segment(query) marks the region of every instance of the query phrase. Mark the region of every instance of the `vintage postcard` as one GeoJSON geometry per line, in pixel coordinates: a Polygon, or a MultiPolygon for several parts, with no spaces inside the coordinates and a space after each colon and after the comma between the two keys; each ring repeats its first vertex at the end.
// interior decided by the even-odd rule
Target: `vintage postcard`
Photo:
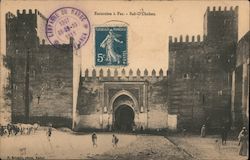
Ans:
{"type": "Polygon", "coordinates": [[[244,160],[248,158],[249,124],[249,46],[250,42],[249,21],[249,1],[136,1],[63,0],[2,0],[0,4],[0,118],[0,159],[73,159],[96,160],[228,160],[244,160]]]}

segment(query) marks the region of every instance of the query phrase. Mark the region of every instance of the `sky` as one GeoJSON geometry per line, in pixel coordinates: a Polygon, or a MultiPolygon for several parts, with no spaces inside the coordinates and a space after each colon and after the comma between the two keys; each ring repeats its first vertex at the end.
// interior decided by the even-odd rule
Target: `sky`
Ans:
{"type": "Polygon", "coordinates": [[[82,69],[85,70],[86,68],[99,70],[102,68],[106,70],[109,68],[117,68],[120,70],[123,68],[127,71],[131,69],[135,71],[139,68],[143,71],[146,67],[150,73],[154,68],[157,72],[161,69],[163,69],[165,75],[168,67],[168,37],[171,36],[178,37],[181,35],[186,36],[199,35],[203,35],[203,18],[207,7],[220,6],[223,10],[226,5],[229,9],[230,6],[239,6],[239,28],[238,33],[240,39],[249,29],[249,3],[246,1],[167,1],[68,1],[31,1],[27,0],[25,1],[2,1],[1,6],[1,52],[5,53],[5,21],[4,23],[5,13],[9,11],[15,14],[17,9],[37,9],[46,17],[59,8],[64,7],[74,7],[79,9],[85,13],[89,20],[91,25],[91,31],[89,39],[84,46],[82,46],[80,50],[82,58],[82,69]],[[113,25],[128,24],[128,37],[127,41],[128,45],[128,67],[95,67],[95,58],[94,27],[99,26],[107,25],[113,25]],[[114,15],[110,16],[102,15],[95,15],[95,12],[121,12],[126,13],[133,12],[137,12],[143,9],[143,10],[147,12],[155,13],[155,16],[136,16],[126,15],[122,16],[114,15]]]}

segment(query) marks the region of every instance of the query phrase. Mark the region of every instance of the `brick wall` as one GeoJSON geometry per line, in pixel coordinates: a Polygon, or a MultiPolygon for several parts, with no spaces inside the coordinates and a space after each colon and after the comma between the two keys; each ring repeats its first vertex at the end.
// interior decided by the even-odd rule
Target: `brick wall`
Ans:
{"type": "Polygon", "coordinates": [[[248,32],[241,38],[237,46],[236,57],[236,66],[234,70],[233,69],[234,74],[233,75],[235,80],[232,85],[234,86],[233,90],[232,91],[235,96],[233,97],[232,98],[232,109],[233,125],[239,129],[241,129],[243,125],[248,127],[249,121],[249,113],[248,115],[249,107],[249,56],[249,44],[250,32],[248,32]]]}
{"type": "Polygon", "coordinates": [[[7,57],[11,59],[9,64],[10,74],[10,80],[9,82],[12,94],[11,98],[12,121],[15,122],[28,121],[33,122],[35,121],[44,124],[51,122],[56,126],[71,126],[73,99],[73,51],[71,45],[62,45],[55,47],[44,43],[40,44],[41,41],[46,39],[44,28],[45,28],[46,19],[39,11],[25,10],[21,11],[17,9],[17,14],[7,13],[6,16],[6,43],[7,57]],[[24,102],[29,96],[29,119],[26,115],[27,111],[27,106],[24,102]],[[27,77],[29,77],[29,85],[27,82],[27,77]],[[27,91],[27,86],[29,86],[28,94],[27,91]]]}
{"type": "Polygon", "coordinates": [[[189,36],[185,36],[185,41],[181,35],[179,39],[170,37],[169,42],[169,113],[174,114],[178,116],[178,128],[199,129],[202,124],[207,124],[209,128],[219,128],[225,122],[230,121],[231,91],[231,71],[235,64],[235,56],[237,37],[237,16],[238,8],[236,7],[235,9],[231,8],[230,10],[224,9],[224,10],[213,8],[212,11],[208,8],[204,16],[204,29],[205,35],[202,40],[200,36],[196,37],[192,36],[191,41],[189,36]]]}
{"type": "MultiPolygon", "coordinates": [[[[129,93],[133,97],[132,100],[128,95],[127,99],[133,104],[133,108],[135,117],[134,120],[135,124],[138,129],[141,127],[150,129],[167,128],[167,105],[166,98],[168,93],[167,88],[167,81],[166,77],[163,77],[163,70],[159,75],[161,76],[157,76],[154,70],[150,76],[146,71],[146,75],[141,76],[125,75],[119,75],[113,74],[117,76],[115,77],[103,76],[103,73],[98,74],[102,76],[96,77],[96,71],[94,70],[91,77],[87,73],[90,71],[85,72],[85,76],[81,78],[82,81],[79,90],[77,108],[77,124],[75,129],[79,130],[84,129],[106,129],[107,125],[111,125],[114,121],[114,112],[116,105],[119,105],[119,101],[115,101],[120,98],[115,99],[113,105],[115,106],[110,106],[114,97],[119,93],[124,91],[129,93]],[[133,99],[134,97],[137,104],[133,103],[133,99]],[[106,107],[106,112],[104,108],[104,107],[106,107]]],[[[103,72],[102,70],[99,72],[103,72]]]]}

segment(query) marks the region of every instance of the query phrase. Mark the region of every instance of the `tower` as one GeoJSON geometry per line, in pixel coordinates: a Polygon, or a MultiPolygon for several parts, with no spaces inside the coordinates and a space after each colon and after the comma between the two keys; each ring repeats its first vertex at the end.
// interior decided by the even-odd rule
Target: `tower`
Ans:
{"type": "Polygon", "coordinates": [[[11,108],[12,122],[16,123],[19,122],[36,122],[40,121],[41,124],[45,124],[49,121],[57,126],[71,126],[73,91],[73,54],[72,41],[67,44],[61,44],[59,49],[45,42],[47,41],[45,30],[46,18],[37,10],[22,10],[24,11],[17,10],[16,16],[9,12],[6,15],[6,55],[10,60],[8,67],[10,71],[9,83],[11,94],[9,97],[11,101],[11,108]],[[56,99],[60,99],[60,101],[55,101],[56,99]]]}
{"type": "Polygon", "coordinates": [[[238,38],[238,6],[234,7],[236,8],[230,7],[229,11],[225,6],[223,10],[222,10],[220,6],[218,8],[214,7],[211,11],[210,7],[208,7],[204,15],[204,33],[209,41],[214,42],[222,41],[225,42],[237,42],[238,38]]]}
{"type": "Polygon", "coordinates": [[[193,127],[199,128],[202,124],[206,124],[212,128],[216,128],[220,126],[222,122],[226,122],[230,121],[230,115],[231,77],[231,72],[235,66],[236,48],[238,37],[238,7],[227,9],[226,7],[222,10],[220,6],[218,7],[213,7],[212,11],[209,6],[204,15],[204,36],[202,42],[198,36],[195,42],[193,36],[191,43],[187,35],[184,42],[182,35],[179,39],[170,37],[169,42],[169,84],[169,113],[178,116],[178,127],[190,128],[193,127]]]}

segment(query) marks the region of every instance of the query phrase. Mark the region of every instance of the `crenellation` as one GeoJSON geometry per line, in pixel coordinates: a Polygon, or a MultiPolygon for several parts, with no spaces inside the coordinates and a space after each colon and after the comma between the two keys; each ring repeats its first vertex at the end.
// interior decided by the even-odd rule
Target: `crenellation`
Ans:
{"type": "Polygon", "coordinates": [[[153,76],[156,76],[156,72],[153,68],[152,73],[151,75],[153,76]]]}
{"type": "Polygon", "coordinates": [[[189,42],[189,36],[187,34],[186,37],[185,42],[189,42]]]}
{"type": "Polygon", "coordinates": [[[192,42],[195,42],[195,36],[192,36],[192,42]]]}
{"type": "Polygon", "coordinates": [[[144,76],[148,76],[148,70],[146,68],[144,71],[144,76]]]}
{"type": "Polygon", "coordinates": [[[122,72],[122,76],[125,76],[126,74],[126,72],[124,68],[123,67],[121,74],[122,72]]]}
{"type": "Polygon", "coordinates": [[[17,16],[21,16],[22,14],[22,16],[27,15],[36,15],[40,17],[45,20],[47,19],[45,16],[36,9],[35,10],[29,9],[28,10],[24,9],[23,8],[22,12],[18,9],[16,13],[17,13],[17,16]]]}
{"type": "Polygon", "coordinates": [[[177,37],[175,37],[174,40],[175,43],[179,42],[177,41],[177,37]]]}
{"type": "Polygon", "coordinates": [[[238,12],[239,7],[237,6],[236,5],[234,9],[236,13],[237,12],[238,12]]]}
{"type": "Polygon", "coordinates": [[[169,36],[169,44],[178,44],[180,45],[185,44],[183,45],[188,44],[193,44],[202,43],[205,39],[206,38],[205,35],[200,36],[202,35],[193,36],[192,35],[190,40],[189,35],[187,35],[185,36],[185,40],[183,40],[183,36],[181,35],[180,34],[179,40],[178,42],[178,37],[174,37],[174,43],[172,40],[172,36],[169,36]]]}
{"type": "Polygon", "coordinates": [[[169,36],[169,43],[170,43],[174,42],[172,40],[172,36],[169,36]]]}
{"type": "Polygon", "coordinates": [[[129,71],[129,76],[133,76],[133,70],[131,68],[129,71]]]}
{"type": "Polygon", "coordinates": [[[183,42],[183,38],[181,34],[180,37],[179,42],[183,42]]]}
{"type": "Polygon", "coordinates": [[[210,7],[208,5],[206,12],[209,12],[210,11],[210,7]]]}
{"type": "Polygon", "coordinates": [[[200,42],[201,40],[200,35],[198,35],[197,38],[197,42],[200,42]]]}
{"type": "Polygon", "coordinates": [[[160,77],[163,77],[163,71],[164,70],[160,69],[159,74],[160,77]]]}
{"type": "Polygon", "coordinates": [[[207,12],[212,13],[221,12],[236,11],[238,10],[238,6],[232,7],[234,6],[230,6],[229,8],[226,6],[225,5],[222,11],[222,6],[213,6],[212,9],[212,11],[210,7],[207,7],[206,13],[207,12]]]}
{"type": "Polygon", "coordinates": [[[6,14],[6,18],[9,19],[15,18],[16,16],[10,12],[9,12],[7,13],[6,14]]]}
{"type": "Polygon", "coordinates": [[[107,71],[107,77],[110,78],[111,76],[111,72],[109,68],[107,71]]]}
{"type": "Polygon", "coordinates": [[[141,68],[140,70],[139,67],[136,71],[136,75],[133,75],[133,72],[135,72],[131,69],[129,69],[127,73],[124,68],[120,70],[119,70],[116,68],[112,70],[108,69],[107,69],[106,73],[108,74],[104,74],[104,71],[102,67],[98,72],[100,73],[98,75],[96,69],[86,69],[83,75],[83,73],[82,72],[81,76],[86,78],[84,79],[93,79],[98,78],[101,80],[107,78],[111,79],[113,78],[115,79],[120,78],[129,80],[130,79],[138,80],[138,78],[141,79],[147,79],[147,77],[164,77],[168,76],[163,74],[165,73],[162,68],[157,72],[156,71],[154,68],[149,76],[149,73],[147,69],[144,69],[142,74],[141,68]],[[89,75],[89,72],[93,74],[91,75],[89,75]],[[113,75],[111,75],[111,72],[113,72],[113,75]],[[157,73],[158,73],[159,76],[157,76],[157,73]]]}
{"type": "Polygon", "coordinates": [[[115,68],[114,72],[114,76],[115,78],[118,77],[118,73],[119,75],[117,68],[115,68]]]}
{"type": "Polygon", "coordinates": [[[139,69],[138,68],[136,72],[138,77],[139,75],[140,77],[141,73],[139,69]]]}
{"type": "Polygon", "coordinates": [[[96,78],[94,77],[98,76],[96,74],[96,70],[94,68],[92,71],[92,77],[96,78]]]}
{"type": "Polygon", "coordinates": [[[89,77],[89,70],[87,69],[86,68],[84,76],[87,77],[89,77]]]}
{"type": "Polygon", "coordinates": [[[100,69],[99,73],[99,77],[103,78],[101,77],[105,76],[103,74],[103,69],[100,69]]]}

